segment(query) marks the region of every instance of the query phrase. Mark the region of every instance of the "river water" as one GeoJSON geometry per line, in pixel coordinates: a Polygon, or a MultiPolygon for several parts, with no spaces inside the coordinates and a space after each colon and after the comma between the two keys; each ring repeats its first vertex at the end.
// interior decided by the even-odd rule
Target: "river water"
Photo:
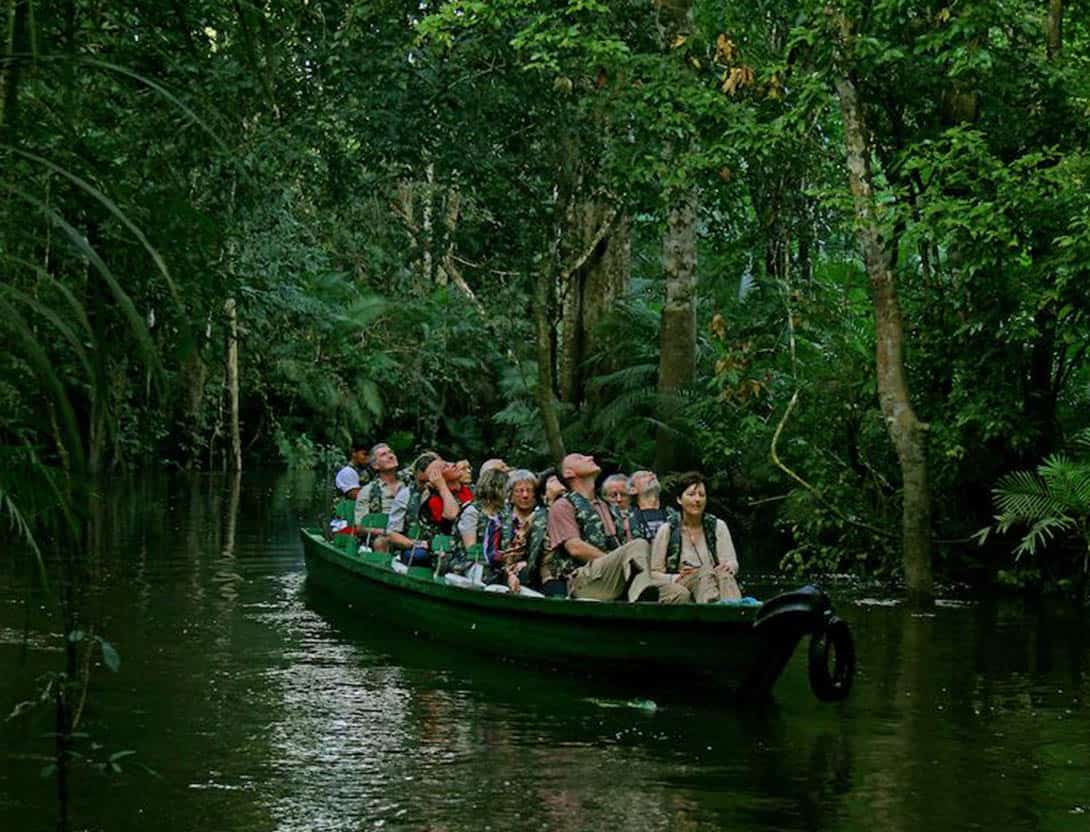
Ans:
{"type": "MultiPolygon", "coordinates": [[[[72,828],[94,830],[539,830],[887,829],[1090,830],[1090,641],[1087,620],[1062,604],[946,601],[929,615],[914,615],[873,591],[833,588],[834,603],[856,633],[859,672],[848,702],[822,705],[808,692],[801,650],[765,707],[734,708],[704,690],[658,703],[618,695],[609,680],[552,673],[492,660],[422,640],[407,626],[393,631],[307,587],[297,526],[313,523],[324,503],[312,480],[280,474],[247,474],[240,483],[206,475],[115,483],[96,510],[92,526],[95,551],[84,556],[91,592],[84,626],[117,646],[122,667],[112,674],[96,654],[87,665],[87,690],[80,717],[77,763],[71,788],[72,828]],[[94,766],[122,751],[119,773],[94,766]]],[[[7,553],[0,564],[0,718],[41,689],[44,675],[63,666],[62,643],[26,558],[7,553]]],[[[52,715],[46,706],[0,723],[0,830],[50,829],[56,821],[56,782],[40,772],[50,763],[52,715]]],[[[786,584],[746,561],[746,541],[737,540],[751,592],[765,596],[786,584]]]]}

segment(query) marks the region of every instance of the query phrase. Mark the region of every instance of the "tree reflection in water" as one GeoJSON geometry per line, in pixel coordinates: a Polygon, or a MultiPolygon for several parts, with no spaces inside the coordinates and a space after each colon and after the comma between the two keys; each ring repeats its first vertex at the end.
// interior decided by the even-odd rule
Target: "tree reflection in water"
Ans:
{"type": "MultiPolygon", "coordinates": [[[[125,828],[137,824],[183,829],[215,824],[218,829],[450,829],[775,829],[1063,828],[1090,806],[1090,716],[1086,713],[1086,620],[1056,605],[988,603],[938,608],[931,617],[915,617],[902,608],[838,602],[857,633],[860,675],[848,702],[821,706],[808,691],[802,661],[788,669],[769,707],[729,708],[713,690],[686,690],[674,683],[653,712],[619,706],[639,691],[618,680],[544,671],[481,657],[415,636],[411,621],[394,627],[306,588],[296,527],[325,510],[325,488],[293,478],[255,473],[236,479],[181,475],[116,483],[94,515],[86,581],[95,628],[116,640],[124,658],[120,675],[106,674],[92,661],[81,726],[111,749],[131,748],[160,778],[132,768],[110,779],[76,765],[71,772],[74,823],[90,829],[125,828]]],[[[7,714],[57,658],[56,628],[24,590],[34,577],[8,559],[0,571],[0,665],[17,672],[0,675],[0,710],[7,714]]],[[[36,828],[55,811],[55,794],[37,775],[48,749],[49,714],[0,723],[0,804],[12,828],[36,828]]]]}

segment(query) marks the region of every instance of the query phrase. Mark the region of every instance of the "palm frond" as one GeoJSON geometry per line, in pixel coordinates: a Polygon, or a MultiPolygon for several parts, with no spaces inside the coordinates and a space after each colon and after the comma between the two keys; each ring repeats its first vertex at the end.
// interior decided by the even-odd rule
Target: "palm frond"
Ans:
{"type": "Polygon", "coordinates": [[[1017,559],[1026,554],[1032,556],[1036,554],[1038,547],[1047,543],[1054,536],[1057,531],[1068,531],[1075,527],[1075,522],[1071,517],[1063,516],[1043,518],[1033,523],[1014,551],[1017,559]]]}
{"type": "Polygon", "coordinates": [[[43,346],[31,328],[17,310],[0,297],[0,326],[7,326],[17,339],[16,343],[42,386],[49,394],[53,404],[60,413],[61,424],[66,437],[66,451],[81,469],[85,458],[82,437],[71,402],[64,385],[58,376],[43,346]]]}
{"type": "Polygon", "coordinates": [[[1012,522],[1034,522],[1040,519],[1064,512],[1067,508],[1050,491],[1046,482],[1033,472],[1025,471],[1016,471],[1002,477],[993,489],[993,499],[1002,517],[1010,517],[1012,522]]]}
{"type": "Polygon", "coordinates": [[[0,144],[0,148],[8,150],[29,160],[45,167],[70,181],[101,204],[113,216],[126,227],[140,243],[152,259],[163,278],[172,296],[177,300],[177,291],[165,261],[156,248],[152,246],[143,232],[120,208],[117,204],[93,185],[77,175],[49,160],[37,155],[9,145],[0,144]]]}
{"type": "Polygon", "coordinates": [[[163,371],[156,348],[142,316],[138,313],[132,300],[95,249],[81,233],[51,207],[36,197],[10,185],[10,191],[41,210],[65,235],[76,250],[92,264],[109,288],[134,336],[143,349],[143,360],[156,375],[162,377],[163,371]]]}
{"type": "Polygon", "coordinates": [[[43,588],[48,590],[48,579],[43,555],[37,541],[30,524],[24,516],[9,491],[0,486],[0,514],[6,514],[11,528],[16,534],[21,539],[27,544],[34,556],[39,573],[40,580],[43,588]]]}

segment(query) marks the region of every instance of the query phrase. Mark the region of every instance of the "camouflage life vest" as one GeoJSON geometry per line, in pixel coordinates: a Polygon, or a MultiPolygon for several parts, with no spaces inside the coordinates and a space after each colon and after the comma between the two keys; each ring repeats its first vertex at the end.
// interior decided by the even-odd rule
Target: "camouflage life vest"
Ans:
{"type": "Polygon", "coordinates": [[[591,501],[577,492],[573,491],[564,496],[574,507],[576,520],[582,540],[606,553],[618,547],[618,541],[615,535],[608,535],[601,517],[591,501]]]}
{"type": "Polygon", "coordinates": [[[644,539],[651,543],[662,523],[673,525],[679,522],[680,515],[675,509],[668,507],[663,510],[664,521],[653,525],[647,520],[645,510],[633,505],[629,512],[629,522],[633,539],[644,539]]]}
{"type": "Polygon", "coordinates": [[[410,533],[413,526],[421,523],[419,515],[423,500],[424,489],[411,485],[405,514],[404,527],[402,531],[406,536],[413,537],[410,533]]]}
{"type": "MultiPolygon", "coordinates": [[[[540,583],[540,571],[547,538],[547,511],[544,507],[538,506],[534,510],[529,521],[530,527],[526,540],[526,545],[524,558],[527,564],[527,572],[530,577],[530,584],[540,583]]],[[[520,521],[513,509],[509,508],[502,514],[503,524],[501,535],[501,549],[507,550],[514,539],[520,521]]]]}
{"type": "Polygon", "coordinates": [[[392,501],[405,486],[399,480],[393,496],[388,505],[384,507],[386,500],[385,482],[380,479],[375,479],[361,490],[360,498],[356,503],[356,522],[357,526],[365,515],[388,514],[392,506],[392,501]]]}
{"type": "Polygon", "coordinates": [[[460,506],[459,512],[453,523],[452,533],[453,539],[450,561],[450,570],[462,574],[471,566],[473,561],[469,558],[466,546],[459,530],[464,515],[471,505],[476,509],[476,543],[482,545],[489,519],[474,500],[470,500],[460,506]]]}
{"type": "MultiPolygon", "coordinates": [[[[666,556],[666,573],[676,573],[680,571],[680,563],[682,544],[681,532],[682,522],[679,514],[670,524],[670,533],[666,556]]],[[[716,535],[717,517],[706,512],[701,520],[706,544],[714,566],[719,564],[716,548],[716,535]]]]}
{"type": "MultiPolygon", "coordinates": [[[[609,552],[619,546],[615,535],[608,535],[601,517],[590,500],[577,492],[572,491],[557,500],[566,500],[573,506],[580,537],[583,541],[605,552],[609,552]]],[[[569,554],[562,544],[552,551],[547,578],[566,580],[571,574],[584,565],[582,561],[569,554]]]]}
{"type": "MultiPolygon", "coordinates": [[[[457,534],[456,526],[466,508],[472,501],[460,502],[458,515],[452,520],[441,519],[437,521],[432,518],[431,512],[427,510],[427,501],[436,494],[429,489],[424,489],[420,494],[417,504],[416,515],[419,521],[421,529],[420,539],[430,541],[438,534],[455,536],[457,546],[460,538],[457,534]]],[[[414,516],[407,512],[407,518],[414,516]]],[[[410,511],[412,507],[410,498],[410,511]]],[[[455,495],[455,501],[459,497],[455,495]]]]}

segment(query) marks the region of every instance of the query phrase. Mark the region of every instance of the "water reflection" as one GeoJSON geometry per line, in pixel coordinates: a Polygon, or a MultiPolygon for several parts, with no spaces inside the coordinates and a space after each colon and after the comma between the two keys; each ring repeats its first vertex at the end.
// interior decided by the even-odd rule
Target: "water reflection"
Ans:
{"type": "MultiPolygon", "coordinates": [[[[83,829],[113,829],[158,824],[165,828],[482,830],[486,828],[585,829],[908,829],[931,828],[1090,829],[1090,717],[1086,710],[1087,621],[1070,610],[996,602],[944,608],[918,618],[899,608],[839,602],[858,638],[860,676],[850,701],[831,707],[813,701],[800,662],[789,668],[770,708],[724,708],[714,691],[680,691],[656,698],[656,710],[618,707],[633,695],[630,684],[509,664],[416,638],[410,626],[391,631],[358,610],[307,589],[295,527],[324,508],[324,491],[304,481],[257,474],[241,478],[175,477],[133,481],[103,495],[87,569],[97,631],[118,644],[124,663],[116,677],[91,663],[83,728],[109,749],[131,748],[160,778],[130,769],[120,778],[81,772],[75,781],[73,813],[83,829]]],[[[58,659],[57,625],[24,590],[33,573],[6,559],[0,563],[0,706],[5,714],[58,659]]],[[[52,817],[52,790],[38,775],[49,715],[0,724],[0,813],[9,828],[41,828],[52,817]]]]}

